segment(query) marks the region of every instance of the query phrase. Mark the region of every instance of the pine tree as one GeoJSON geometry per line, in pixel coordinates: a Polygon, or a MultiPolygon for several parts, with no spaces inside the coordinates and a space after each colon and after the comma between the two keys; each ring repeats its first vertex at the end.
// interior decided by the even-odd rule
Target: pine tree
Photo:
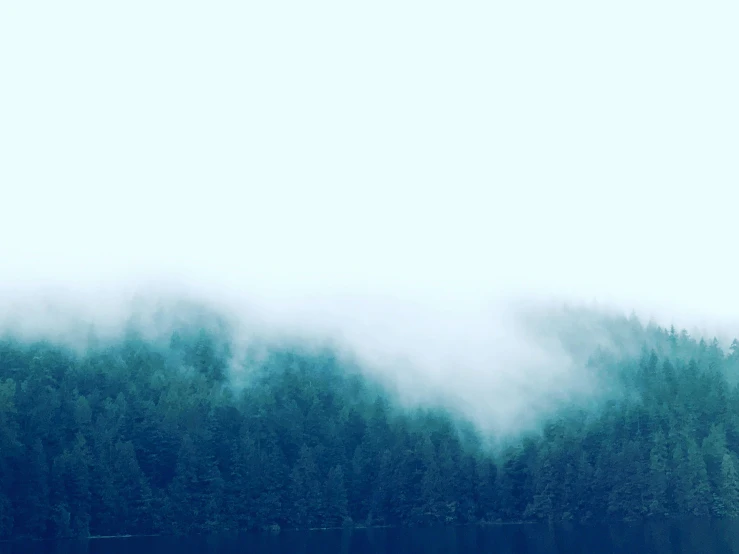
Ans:
{"type": "Polygon", "coordinates": [[[734,459],[729,453],[725,453],[723,457],[721,469],[722,477],[719,492],[721,503],[722,511],[716,515],[720,517],[727,517],[734,518],[739,516],[739,475],[737,474],[736,465],[734,459]]]}
{"type": "Polygon", "coordinates": [[[41,439],[36,439],[26,455],[27,463],[19,469],[16,484],[18,493],[15,499],[14,511],[15,515],[15,535],[33,538],[40,538],[46,536],[49,513],[49,469],[45,450],[41,439]]]}
{"type": "Polygon", "coordinates": [[[326,517],[325,524],[329,526],[336,526],[343,525],[346,521],[349,515],[348,508],[348,503],[342,467],[339,464],[329,471],[324,492],[326,517]]]}
{"type": "MultiPolygon", "coordinates": [[[[69,451],[64,452],[61,464],[62,473],[61,478],[66,501],[66,508],[69,514],[69,529],[74,537],[87,537],[90,533],[91,503],[90,482],[90,469],[91,459],[87,442],[82,434],[78,432],[73,448],[69,451]]],[[[66,522],[66,514],[62,519],[66,522]]],[[[63,509],[60,513],[64,513],[63,509]]]]}
{"type": "Polygon", "coordinates": [[[169,487],[169,511],[173,514],[172,527],[169,531],[182,534],[194,531],[202,521],[202,504],[199,500],[201,484],[198,473],[198,462],[193,442],[189,435],[185,435],[182,441],[174,477],[169,487]]]}
{"type": "Polygon", "coordinates": [[[668,500],[667,495],[669,478],[667,442],[664,435],[660,429],[654,435],[652,448],[650,454],[649,489],[647,510],[648,516],[661,517],[669,515],[668,500]]]}
{"type": "Polygon", "coordinates": [[[115,488],[120,494],[120,501],[117,512],[117,532],[122,533],[138,534],[151,532],[150,518],[152,499],[152,492],[139,466],[134,447],[130,441],[124,443],[120,441],[115,446],[114,476],[115,488]]]}
{"type": "Polygon", "coordinates": [[[708,516],[710,512],[712,497],[706,466],[700,451],[695,441],[691,440],[688,445],[686,462],[684,470],[688,475],[687,479],[691,484],[687,499],[687,504],[690,508],[693,515],[698,516],[708,516]]]}
{"type": "Polygon", "coordinates": [[[320,488],[320,482],[313,452],[308,446],[302,446],[298,459],[291,473],[291,492],[293,513],[292,522],[296,527],[305,528],[322,523],[322,517],[323,500],[320,488]]]}
{"type": "Polygon", "coordinates": [[[556,502],[555,493],[557,477],[553,468],[551,448],[543,448],[540,453],[540,458],[536,472],[536,484],[535,493],[531,501],[527,506],[522,517],[527,520],[551,520],[555,518],[555,504],[556,502]]]}

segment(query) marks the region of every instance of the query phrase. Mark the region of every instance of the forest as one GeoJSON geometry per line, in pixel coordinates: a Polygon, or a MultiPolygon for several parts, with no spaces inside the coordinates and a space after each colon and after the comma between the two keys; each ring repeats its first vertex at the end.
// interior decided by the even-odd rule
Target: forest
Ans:
{"type": "Polygon", "coordinates": [[[598,372],[610,392],[595,406],[572,406],[541,422],[540,428],[494,446],[472,424],[438,407],[408,409],[380,384],[329,350],[279,343],[249,362],[248,380],[237,388],[231,384],[232,349],[227,336],[193,323],[174,330],[166,340],[152,340],[132,329],[114,342],[92,342],[83,350],[52,340],[28,340],[6,333],[0,340],[0,538],[49,538],[149,534],[182,534],[354,526],[413,526],[532,521],[594,522],[651,518],[739,516],[739,342],[723,351],[719,343],[625,317],[603,316],[603,326],[611,331],[610,345],[594,349],[587,362],[588,371],[598,372]]]}

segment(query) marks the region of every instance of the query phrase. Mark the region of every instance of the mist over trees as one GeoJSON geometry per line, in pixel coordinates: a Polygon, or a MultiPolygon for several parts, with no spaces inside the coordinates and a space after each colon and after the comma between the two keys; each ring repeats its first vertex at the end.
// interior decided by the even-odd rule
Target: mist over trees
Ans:
{"type": "MultiPolygon", "coordinates": [[[[571,407],[542,423],[541,428],[490,450],[485,435],[441,409],[405,409],[377,383],[330,352],[282,346],[251,362],[246,386],[236,389],[228,382],[232,352],[225,334],[212,326],[184,325],[162,342],[131,332],[113,344],[93,344],[83,353],[51,341],[25,341],[8,335],[0,341],[0,537],[4,538],[233,531],[279,528],[335,527],[345,525],[423,525],[546,520],[596,521],[695,516],[733,517],[739,515],[739,342],[724,353],[717,340],[696,340],[683,331],[642,325],[635,319],[598,317],[594,320],[609,338],[606,345],[589,353],[588,371],[596,372],[609,393],[597,408],[571,407]]],[[[558,333],[571,349],[585,350],[576,333],[558,333]]]]}

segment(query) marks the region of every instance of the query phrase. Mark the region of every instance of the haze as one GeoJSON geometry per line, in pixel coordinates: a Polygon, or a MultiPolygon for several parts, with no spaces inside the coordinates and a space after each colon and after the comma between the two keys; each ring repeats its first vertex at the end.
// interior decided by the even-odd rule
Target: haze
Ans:
{"type": "MultiPolygon", "coordinates": [[[[589,390],[559,345],[542,345],[512,323],[510,300],[594,302],[659,320],[736,334],[735,222],[739,176],[739,78],[733,69],[739,48],[737,3],[618,2],[608,6],[584,2],[374,2],[365,5],[330,2],[133,2],[114,6],[91,2],[7,3],[0,8],[0,285],[5,304],[31,302],[43,291],[108,319],[139,288],[188,288],[235,311],[246,302],[271,324],[337,336],[400,382],[453,398],[481,420],[507,426],[551,396],[565,396],[589,390]]],[[[14,324],[48,329],[66,325],[21,308],[14,324]]]]}

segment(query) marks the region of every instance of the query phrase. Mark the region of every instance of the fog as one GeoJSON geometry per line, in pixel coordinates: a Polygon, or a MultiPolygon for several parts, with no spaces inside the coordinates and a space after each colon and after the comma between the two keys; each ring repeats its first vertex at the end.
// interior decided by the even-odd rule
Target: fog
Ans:
{"type": "MultiPolygon", "coordinates": [[[[75,1],[57,5],[13,4],[0,7],[0,261],[0,287],[5,325],[17,332],[83,344],[93,323],[98,332],[118,333],[131,311],[159,298],[193,297],[236,320],[243,345],[256,334],[301,336],[334,341],[402,391],[408,402],[440,401],[455,406],[487,427],[508,430],[527,425],[561,401],[590,398],[597,387],[555,335],[542,334],[542,320],[570,326],[558,313],[564,303],[639,317],[729,339],[739,331],[734,252],[739,114],[739,77],[731,69],[738,46],[739,7],[727,1],[691,6],[660,1],[624,2],[611,6],[572,1],[549,4],[377,2],[364,6],[327,2],[212,3],[132,2],[117,6],[75,1]]],[[[582,331],[594,345],[609,340],[592,327],[582,331]]]]}
{"type": "MultiPolygon", "coordinates": [[[[131,329],[151,340],[167,340],[179,325],[206,326],[230,340],[233,357],[229,367],[229,385],[236,390],[249,385],[255,354],[267,348],[330,348],[343,360],[381,383],[407,407],[442,406],[475,423],[481,430],[505,437],[536,428],[561,407],[592,408],[614,392],[603,379],[586,364],[597,348],[614,349],[613,318],[624,318],[629,314],[622,305],[593,303],[553,294],[543,298],[527,295],[467,297],[324,292],[312,294],[254,295],[245,290],[241,295],[214,285],[194,285],[185,281],[130,281],[101,288],[81,289],[73,284],[4,288],[0,329],[27,340],[50,339],[77,349],[81,352],[101,340],[119,340],[131,329]]],[[[643,326],[651,321],[666,325],[681,319],[644,311],[638,316],[643,326]]],[[[639,354],[640,341],[626,346],[634,356],[639,354]]],[[[693,335],[703,332],[693,326],[693,335]]],[[[713,326],[727,332],[729,327],[713,326]]]]}

